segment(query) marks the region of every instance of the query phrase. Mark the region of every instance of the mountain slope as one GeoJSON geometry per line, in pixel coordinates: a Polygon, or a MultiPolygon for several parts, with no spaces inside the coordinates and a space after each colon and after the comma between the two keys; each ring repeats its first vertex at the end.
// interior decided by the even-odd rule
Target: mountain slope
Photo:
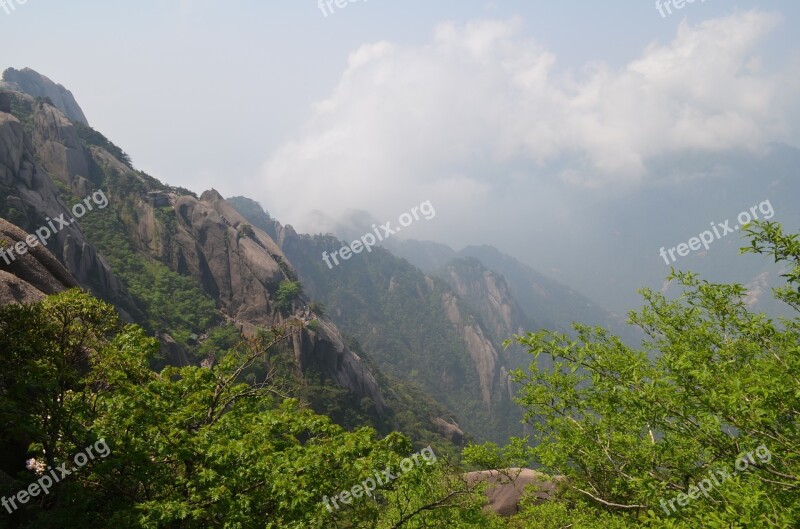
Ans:
{"type": "Polygon", "coordinates": [[[629,342],[635,342],[638,336],[634,329],[624,323],[622,319],[603,309],[586,297],[552,280],[528,266],[490,246],[470,246],[458,252],[460,256],[465,256],[477,259],[487,267],[503,276],[519,304],[526,314],[544,328],[570,330],[572,321],[593,326],[599,325],[611,330],[629,342]]]}
{"type": "MultiPolygon", "coordinates": [[[[301,293],[282,305],[276,301],[280,286],[297,278],[293,265],[269,235],[252,227],[213,190],[196,197],[187,190],[170,187],[133,168],[123,151],[81,122],[73,122],[50,101],[14,90],[0,90],[0,215],[31,233],[51,219],[63,215],[69,224],[47,241],[47,248],[75,280],[64,278],[65,286],[80,285],[114,304],[123,315],[159,337],[169,363],[198,362],[215,349],[209,345],[229,343],[237,329],[249,333],[290,321],[302,322],[304,328],[288,345],[287,352],[300,377],[298,391],[318,400],[311,405],[332,406],[339,417],[347,417],[352,427],[370,421],[386,433],[398,425],[395,415],[403,411],[420,424],[418,437],[429,436],[435,429],[434,418],[447,413],[434,403],[425,401],[418,412],[399,406],[407,393],[378,373],[329,319],[308,310],[308,299],[301,293]],[[71,206],[102,189],[107,203],[73,222],[71,206]],[[321,391],[339,386],[344,392],[321,391]]],[[[15,289],[15,274],[2,275],[4,289],[15,289]]],[[[30,300],[39,296],[33,291],[9,297],[15,300],[30,300]]],[[[0,270],[9,272],[7,265],[0,260],[0,270]]]]}
{"type": "Polygon", "coordinates": [[[519,414],[512,402],[505,355],[499,343],[485,326],[479,313],[468,306],[446,282],[426,275],[407,262],[379,247],[330,269],[321,258],[322,253],[340,248],[343,243],[334,237],[302,235],[270,218],[256,203],[243,197],[228,199],[254,225],[273,235],[291,262],[296,263],[298,274],[310,295],[324,303],[332,319],[348,334],[352,335],[369,351],[380,369],[402,380],[417,384],[453,411],[460,426],[480,438],[500,440],[521,431],[519,414]]]}
{"type": "Polygon", "coordinates": [[[26,93],[34,97],[46,98],[70,120],[88,126],[89,124],[82,110],[69,90],[46,77],[28,68],[17,70],[8,67],[3,73],[0,83],[0,89],[13,90],[26,93]]]}
{"type": "MultiPolygon", "coordinates": [[[[573,321],[592,326],[599,325],[610,329],[629,343],[637,343],[639,336],[636,330],[625,324],[624,319],[605,310],[585,296],[555,281],[491,246],[469,246],[458,252],[445,245],[429,241],[407,240],[387,240],[384,245],[394,254],[407,260],[428,273],[445,279],[458,290],[453,281],[454,264],[464,258],[477,260],[485,269],[495,274],[505,282],[511,303],[517,305],[524,314],[520,320],[527,323],[526,330],[541,328],[557,329],[569,333],[573,321]]],[[[484,296],[473,295],[470,300],[473,307],[491,306],[495,303],[486,292],[484,296]]],[[[459,270],[465,272],[470,268],[460,265],[459,270]]],[[[479,277],[486,272],[475,269],[479,277]]]]}

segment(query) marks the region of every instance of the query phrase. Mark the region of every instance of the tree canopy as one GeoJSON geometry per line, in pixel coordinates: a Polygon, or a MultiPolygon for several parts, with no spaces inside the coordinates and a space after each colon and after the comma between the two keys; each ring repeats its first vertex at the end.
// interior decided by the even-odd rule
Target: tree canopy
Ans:
{"type": "MultiPolygon", "coordinates": [[[[672,271],[669,279],[681,285],[683,294],[672,300],[648,289],[641,290],[647,305],[629,318],[647,334],[640,349],[632,349],[602,329],[578,326],[575,340],[559,332],[543,331],[515,337],[535,359],[543,355],[552,360],[553,369],[541,369],[537,361],[512,376],[522,386],[517,399],[535,430],[532,447],[519,441],[502,450],[491,444],[467,449],[468,456],[487,465],[500,465],[515,461],[534,462],[552,474],[564,476],[564,494],[557,504],[530,507],[520,519],[524,527],[737,527],[800,527],[800,338],[797,318],[772,319],[749,310],[744,286],[711,283],[692,273],[672,271]]],[[[778,224],[758,222],[746,229],[751,244],[742,251],[769,255],[785,266],[786,286],[775,290],[775,297],[797,310],[800,305],[800,249],[796,235],[785,235],[778,224]]]]}

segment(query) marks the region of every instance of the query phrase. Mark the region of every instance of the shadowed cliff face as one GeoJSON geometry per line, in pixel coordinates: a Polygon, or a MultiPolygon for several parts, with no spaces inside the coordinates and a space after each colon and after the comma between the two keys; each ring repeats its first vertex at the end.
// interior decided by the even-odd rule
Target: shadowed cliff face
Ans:
{"type": "MultiPolygon", "coordinates": [[[[87,152],[81,146],[73,126],[60,111],[48,104],[34,101],[30,96],[14,93],[15,104],[30,111],[29,130],[15,117],[9,113],[0,111],[0,189],[3,195],[1,214],[5,213],[9,220],[29,233],[48,224],[48,219],[55,219],[62,215],[69,220],[73,215],[60,196],[60,191],[53,177],[76,196],[85,197],[94,189],[88,178],[87,152]]],[[[78,222],[59,227],[61,229],[47,241],[47,248],[66,268],[82,287],[90,289],[96,294],[122,294],[122,285],[82,231],[78,222]]]]}
{"type": "MultiPolygon", "coordinates": [[[[198,281],[206,292],[219,301],[222,311],[248,332],[283,321],[283,316],[276,309],[272,300],[280,282],[297,276],[292,265],[272,238],[263,231],[253,227],[215,191],[207,191],[198,199],[188,196],[177,197],[174,207],[178,221],[171,245],[162,240],[157,246],[161,248],[171,247],[168,257],[177,271],[191,275],[198,281]]],[[[349,389],[360,398],[368,397],[374,401],[379,410],[383,410],[385,403],[376,379],[361,358],[346,347],[336,326],[323,319],[315,331],[306,330],[294,337],[293,346],[296,360],[302,370],[312,364],[319,367],[338,384],[349,389]]],[[[298,314],[306,302],[302,301],[295,306],[298,314]]],[[[153,216],[145,215],[140,219],[153,219],[153,216]]]]}
{"type": "MultiPolygon", "coordinates": [[[[192,277],[215,302],[222,315],[247,333],[282,322],[288,317],[276,309],[273,299],[281,280],[297,279],[292,265],[268,233],[253,228],[215,191],[208,191],[198,198],[169,187],[132,168],[124,155],[92,136],[94,145],[85,141],[88,128],[82,131],[58,107],[20,92],[1,92],[3,100],[0,106],[0,190],[2,197],[0,214],[29,233],[62,214],[69,220],[73,197],[87,197],[94,189],[103,189],[109,200],[109,209],[119,216],[127,238],[119,244],[128,244],[147,258],[162,262],[177,273],[192,277]]],[[[79,221],[70,224],[49,240],[46,247],[57,258],[45,263],[56,279],[46,277],[39,268],[30,268],[37,274],[0,276],[2,294],[7,301],[30,301],[76,283],[109,302],[127,298],[125,287],[85,235],[79,221]]],[[[372,399],[378,412],[385,412],[385,401],[375,377],[363,360],[346,346],[335,325],[323,320],[315,330],[304,329],[292,345],[301,371],[313,363],[329,378],[352,391],[356,397],[372,399]]],[[[25,234],[3,224],[3,236],[14,242],[25,234]]],[[[305,299],[296,300],[289,319],[303,313],[305,299]]],[[[16,89],[31,87],[14,75],[16,89]]],[[[34,83],[33,94],[38,95],[46,84],[34,83]]],[[[75,109],[65,99],[63,107],[76,117],[75,109]]],[[[186,359],[177,350],[168,356],[186,359]]]]}
{"type": "MultiPolygon", "coordinates": [[[[59,261],[46,249],[38,245],[29,249],[25,254],[6,260],[0,257],[0,306],[12,303],[30,303],[38,301],[48,295],[55,294],[69,288],[78,286],[77,283],[59,261]]],[[[12,247],[16,244],[25,241],[28,234],[0,217],[0,251],[12,247]]]]}

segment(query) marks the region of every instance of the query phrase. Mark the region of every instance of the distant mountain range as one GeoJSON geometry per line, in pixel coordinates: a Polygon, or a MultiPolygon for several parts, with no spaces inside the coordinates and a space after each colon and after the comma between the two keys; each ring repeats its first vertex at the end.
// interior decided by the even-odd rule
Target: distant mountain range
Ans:
{"type": "Polygon", "coordinates": [[[483,438],[498,439],[522,432],[519,412],[511,399],[515,390],[508,377],[508,371],[528,365],[531,357],[514,345],[504,349],[503,342],[517,334],[547,328],[570,332],[572,321],[609,327],[632,342],[637,336],[634,330],[591,301],[491,247],[470,247],[458,252],[438,243],[388,238],[378,247],[331,268],[322,261],[323,252],[331,253],[369,230],[375,220],[363,213],[352,215],[337,235],[302,235],[272,219],[257,202],[243,196],[227,199],[252,225],[271,235],[297,269],[298,276],[312,297],[324,303],[330,316],[345,333],[355,337],[382,370],[402,380],[414,382],[454,412],[462,428],[483,438]]]}

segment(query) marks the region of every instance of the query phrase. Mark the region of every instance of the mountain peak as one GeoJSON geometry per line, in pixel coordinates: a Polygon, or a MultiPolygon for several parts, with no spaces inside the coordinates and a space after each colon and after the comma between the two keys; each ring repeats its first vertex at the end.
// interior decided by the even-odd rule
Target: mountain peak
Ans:
{"type": "Polygon", "coordinates": [[[79,122],[88,126],[89,124],[81,108],[70,91],[60,84],[56,83],[47,77],[29,68],[18,70],[10,67],[3,72],[2,81],[0,81],[0,88],[22,92],[34,97],[47,98],[72,121],[79,122]]]}
{"type": "Polygon", "coordinates": [[[200,201],[205,202],[214,203],[224,201],[224,199],[220,193],[216,190],[212,188],[203,192],[200,197],[200,201]]]}

